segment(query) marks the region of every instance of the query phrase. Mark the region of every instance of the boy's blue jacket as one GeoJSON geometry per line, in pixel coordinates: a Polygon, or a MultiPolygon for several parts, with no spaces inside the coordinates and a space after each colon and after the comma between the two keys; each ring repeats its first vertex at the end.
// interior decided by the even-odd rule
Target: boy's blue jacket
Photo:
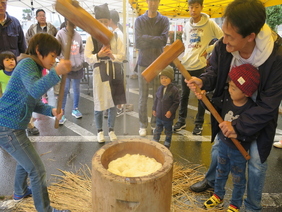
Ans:
{"type": "Polygon", "coordinates": [[[47,92],[51,87],[55,85],[60,81],[60,77],[59,77],[54,69],[51,69],[48,75],[42,77],[42,67],[36,63],[33,59],[29,58],[25,58],[19,62],[14,70],[10,80],[3,95],[0,99],[0,126],[7,127],[13,129],[26,129],[32,115],[32,112],[34,112],[49,116],[53,116],[52,113],[52,106],[45,104],[41,102],[41,96],[47,92]]]}

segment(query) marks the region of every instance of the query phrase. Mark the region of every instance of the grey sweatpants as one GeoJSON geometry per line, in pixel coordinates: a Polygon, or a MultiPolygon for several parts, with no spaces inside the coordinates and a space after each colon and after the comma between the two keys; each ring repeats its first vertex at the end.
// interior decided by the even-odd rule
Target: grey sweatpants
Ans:
{"type": "Polygon", "coordinates": [[[154,128],[156,127],[156,117],[152,115],[152,108],[150,108],[149,113],[147,109],[147,104],[149,93],[149,88],[152,88],[152,93],[153,99],[154,101],[157,90],[160,85],[159,77],[157,76],[150,82],[148,83],[141,74],[147,67],[139,66],[138,65],[138,70],[139,90],[139,118],[140,128],[147,128],[148,124],[148,112],[150,117],[151,115],[151,127],[154,128]]]}

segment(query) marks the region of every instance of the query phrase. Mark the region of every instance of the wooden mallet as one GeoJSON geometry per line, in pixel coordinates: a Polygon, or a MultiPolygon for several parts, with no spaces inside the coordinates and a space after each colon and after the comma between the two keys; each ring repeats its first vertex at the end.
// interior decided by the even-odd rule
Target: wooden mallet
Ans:
{"type": "MultiPolygon", "coordinates": [[[[223,122],[224,121],[217,111],[206,96],[207,95],[202,95],[202,99],[201,99],[205,105],[206,106],[217,121],[219,123],[223,122]]],[[[179,70],[186,80],[190,80],[191,79],[191,75],[189,73],[185,68],[180,62],[177,58],[172,61],[179,70]]],[[[244,157],[247,161],[248,160],[250,159],[250,156],[247,151],[246,151],[238,140],[234,138],[231,138],[232,141],[244,157]]],[[[201,93],[201,90],[197,85],[196,88],[197,93],[201,93]]]]}
{"type": "MultiPolygon", "coordinates": [[[[69,60],[70,56],[70,52],[73,34],[74,32],[74,26],[77,26],[89,33],[93,37],[105,45],[109,45],[111,40],[114,34],[109,30],[101,23],[81,7],[77,1],[67,0],[56,0],[55,8],[58,12],[69,20],[69,27],[67,43],[66,47],[62,49],[64,49],[64,58],[69,60]]],[[[62,75],[62,76],[57,104],[57,113],[61,112],[62,103],[64,95],[65,82],[67,75],[66,74],[62,75]]],[[[56,119],[55,124],[55,128],[59,128],[59,120],[56,119]]]]}
{"type": "Polygon", "coordinates": [[[110,30],[97,20],[91,15],[76,3],[77,4],[71,4],[73,3],[69,0],[57,0],[55,6],[56,11],[66,18],[75,25],[87,32],[96,39],[105,45],[109,45],[111,40],[113,36],[113,34],[110,30]]]}
{"type": "MultiPolygon", "coordinates": [[[[191,79],[191,75],[189,73],[185,68],[180,62],[177,57],[178,56],[177,51],[178,53],[179,49],[183,49],[179,46],[182,45],[184,50],[184,46],[183,44],[180,40],[176,40],[172,45],[165,48],[163,53],[146,69],[141,73],[148,82],[158,75],[159,72],[163,70],[166,66],[172,62],[174,63],[174,64],[179,70],[186,80],[190,80],[191,79]],[[179,42],[176,45],[175,42],[179,42]],[[172,46],[178,46],[176,47],[171,48],[173,47],[172,46]],[[154,69],[157,67],[156,71],[154,69]],[[166,59],[166,61],[163,60],[166,59]]],[[[205,95],[203,95],[202,100],[211,113],[219,123],[223,122],[223,120],[216,110],[205,95]]],[[[244,157],[246,160],[250,160],[250,156],[237,139],[231,138],[232,142],[233,142],[244,157]]],[[[199,87],[197,87],[197,92],[201,94],[201,91],[199,87]]]]}
{"type": "Polygon", "coordinates": [[[184,46],[182,42],[178,39],[174,42],[174,43],[166,47],[164,52],[149,66],[143,71],[141,75],[144,77],[147,82],[149,82],[152,80],[167,66],[184,51],[184,46]]]}

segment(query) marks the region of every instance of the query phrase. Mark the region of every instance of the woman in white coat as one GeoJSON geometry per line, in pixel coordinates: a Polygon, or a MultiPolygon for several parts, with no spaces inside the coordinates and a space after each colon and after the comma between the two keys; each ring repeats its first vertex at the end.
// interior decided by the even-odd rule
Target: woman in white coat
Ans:
{"type": "MultiPolygon", "coordinates": [[[[108,120],[109,136],[111,141],[117,140],[117,138],[114,132],[114,127],[116,115],[116,105],[122,104],[126,103],[123,72],[122,63],[125,57],[125,48],[121,38],[114,32],[114,37],[111,41],[110,46],[105,46],[94,38],[90,36],[86,41],[85,51],[84,54],[86,62],[93,67],[93,88],[94,110],[94,119],[98,131],[97,138],[100,143],[104,142],[103,119],[103,111],[108,110],[108,120]]],[[[108,27],[110,19],[110,12],[106,3],[95,7],[95,18],[108,27]]]]}

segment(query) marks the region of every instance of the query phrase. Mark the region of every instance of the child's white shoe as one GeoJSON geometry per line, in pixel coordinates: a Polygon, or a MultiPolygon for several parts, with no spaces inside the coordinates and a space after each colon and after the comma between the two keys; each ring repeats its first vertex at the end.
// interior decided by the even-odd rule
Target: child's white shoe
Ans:
{"type": "Polygon", "coordinates": [[[99,143],[104,143],[105,142],[104,133],[103,131],[100,131],[97,136],[97,139],[99,143]]]}
{"type": "Polygon", "coordinates": [[[117,140],[117,136],[115,135],[114,131],[110,131],[109,133],[110,141],[116,141],[117,140]]]}

